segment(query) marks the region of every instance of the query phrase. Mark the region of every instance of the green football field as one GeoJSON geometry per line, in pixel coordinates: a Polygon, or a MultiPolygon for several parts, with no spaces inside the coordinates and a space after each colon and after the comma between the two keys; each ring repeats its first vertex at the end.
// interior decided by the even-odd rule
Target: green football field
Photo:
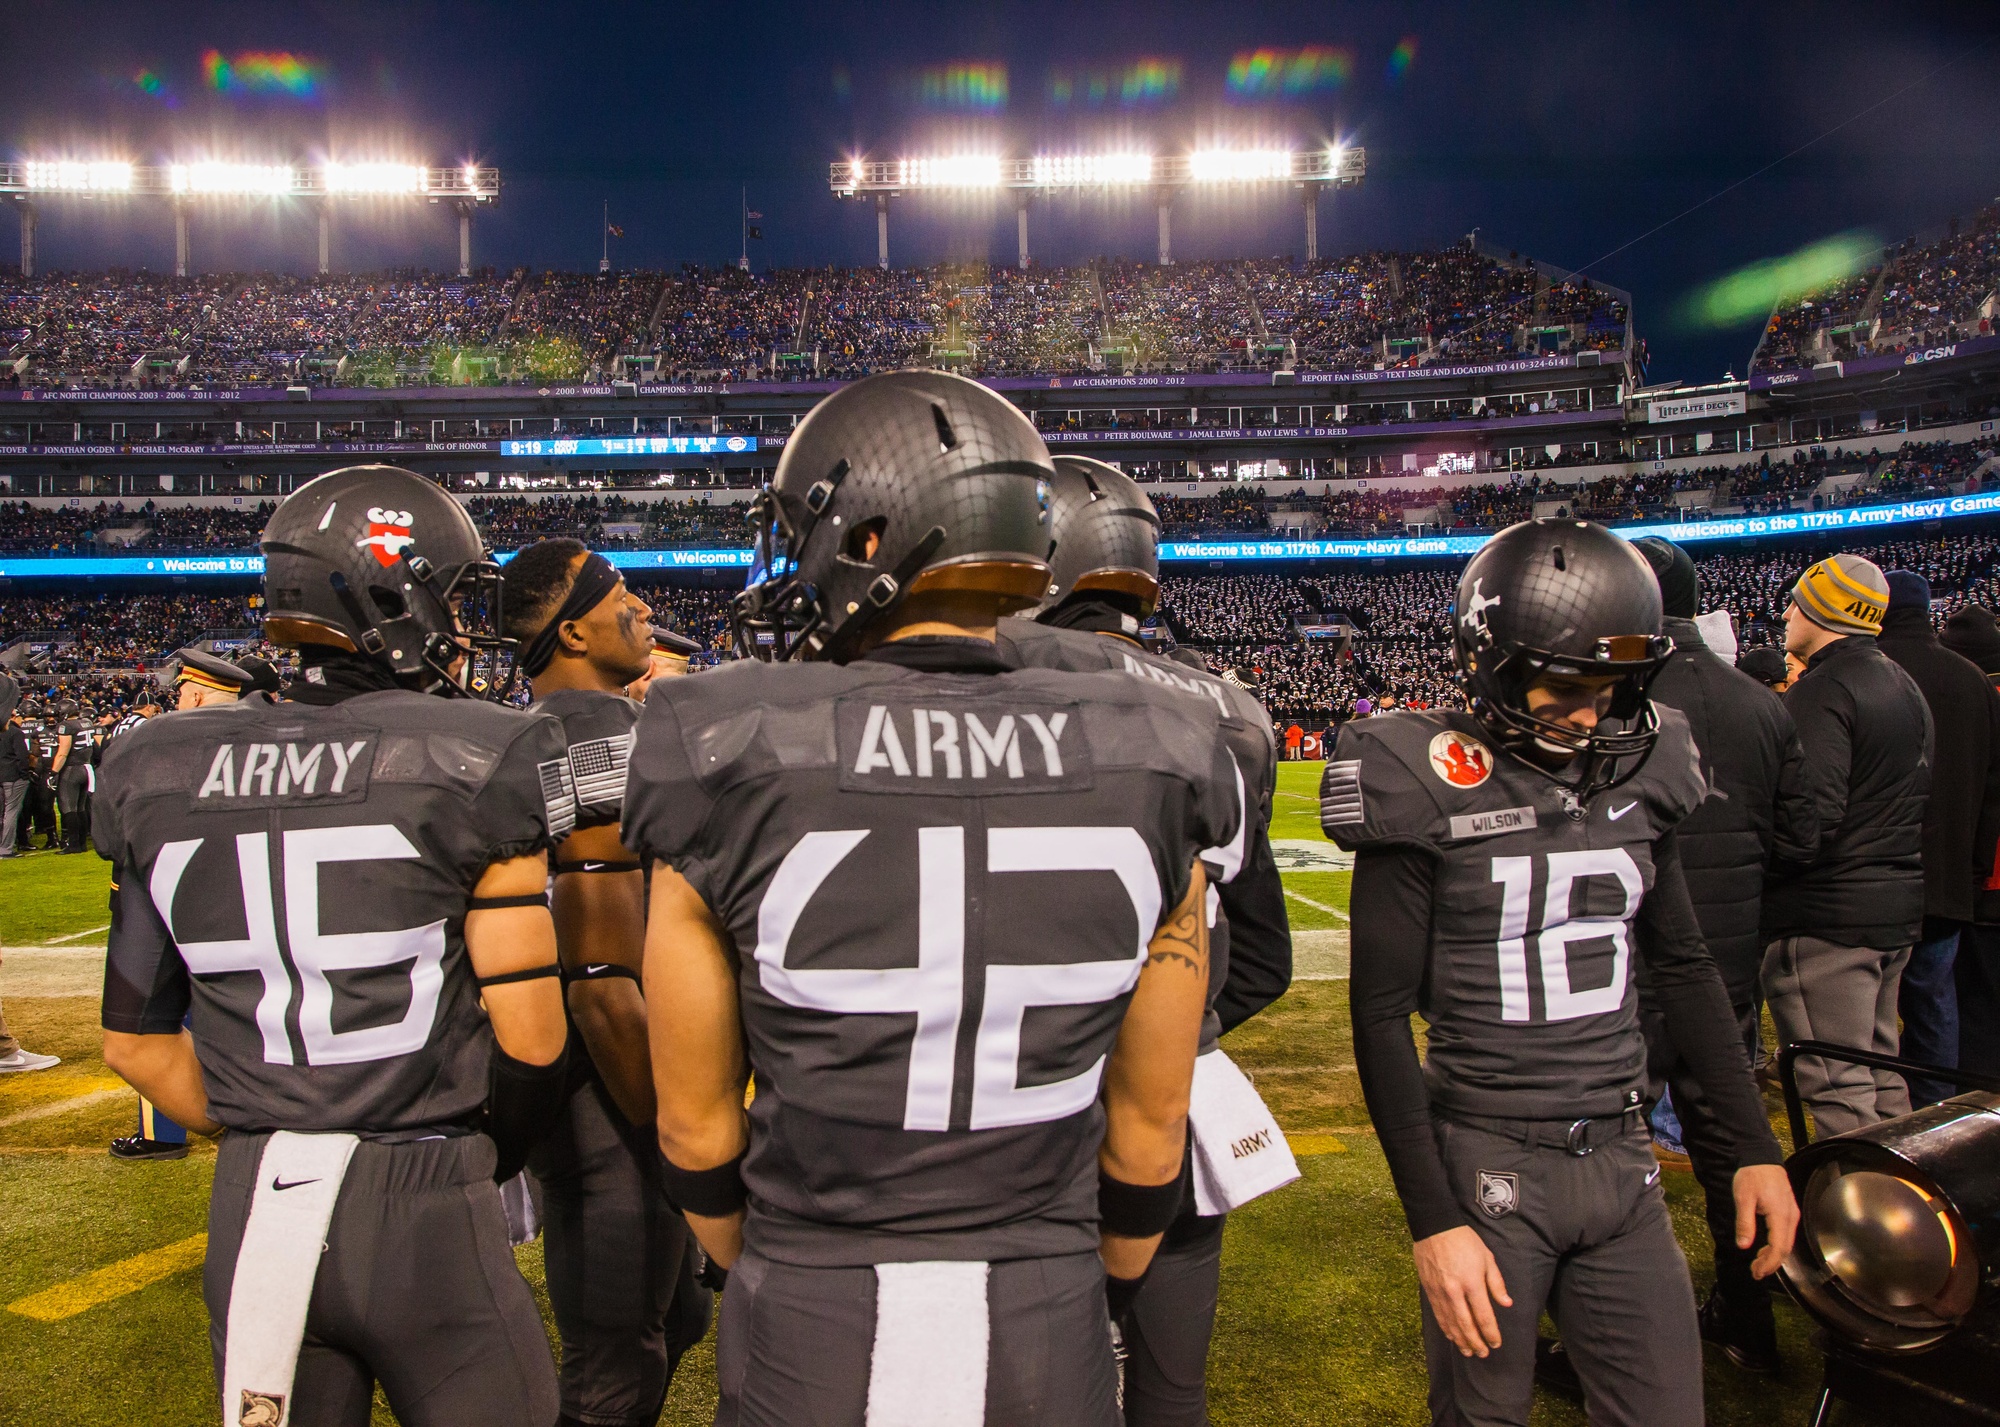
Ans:
{"type": "MultiPolygon", "coordinates": [[[[0,1423],[44,1427],[74,1423],[211,1424],[218,1418],[198,1271],[213,1150],[201,1148],[183,1162],[124,1166],[105,1155],[108,1139],[130,1131],[137,1101],[102,1066],[96,1028],[96,984],[109,868],[94,856],[33,855],[0,866],[0,998],[9,1024],[29,1048],[65,1057],[55,1071],[0,1077],[0,1423]]],[[[1347,873],[1336,868],[1316,824],[1317,763],[1283,765],[1273,831],[1285,872],[1302,978],[1277,1005],[1230,1036],[1225,1047],[1253,1077],[1291,1139],[1305,1178],[1231,1216],[1210,1378],[1212,1419],[1221,1427],[1332,1423],[1411,1424],[1426,1421],[1415,1278],[1397,1202],[1362,1103],[1349,1035],[1345,980],[1347,873]]],[[[1716,1425],[1806,1423],[1820,1372],[1804,1317],[1783,1303],[1778,1316],[1788,1370],[1777,1385],[1746,1378],[1712,1352],[1707,1370],[1709,1421],[1716,1425]]],[[[708,1423],[713,1403],[712,1358],[705,1344],[681,1367],[663,1421],[679,1426],[708,1423]]],[[[1706,1288],[1708,1252],[1697,1189],[1685,1172],[1666,1173],[1667,1193],[1700,1290],[1706,1288]]],[[[1537,1423],[1581,1424],[1579,1409],[1546,1395],[1537,1403],[1537,1423]]],[[[540,1244],[519,1251],[522,1270],[540,1293],[540,1244]]]]}

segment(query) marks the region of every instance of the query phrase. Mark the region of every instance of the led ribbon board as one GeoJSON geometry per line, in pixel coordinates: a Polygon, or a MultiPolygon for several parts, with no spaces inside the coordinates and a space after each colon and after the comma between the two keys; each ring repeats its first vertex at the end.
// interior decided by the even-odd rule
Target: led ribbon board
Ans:
{"type": "Polygon", "coordinates": [[[500,440],[500,455],[511,457],[562,457],[738,454],[758,451],[761,438],[741,435],[675,435],[592,438],[556,437],[500,440]]]}
{"type": "MultiPolygon", "coordinates": [[[[1699,544],[1759,537],[1878,530],[1938,520],[2000,515],[2000,491],[1845,509],[1619,526],[1613,530],[1626,540],[1656,535],[1681,544],[1699,544]]],[[[1163,542],[1158,549],[1162,562],[1385,559],[1461,556],[1474,553],[1492,536],[1480,534],[1409,538],[1365,538],[1314,540],[1242,540],[1163,542]]],[[[90,557],[0,557],[0,579],[99,577],[215,576],[239,578],[263,574],[263,556],[248,552],[217,555],[145,555],[90,557]]],[[[619,569],[650,570],[749,567],[754,553],[748,548],[617,550],[603,553],[619,569]]],[[[751,440],[755,438],[635,438],[662,440],[751,440]]],[[[496,557],[505,563],[511,552],[496,557]]]]}

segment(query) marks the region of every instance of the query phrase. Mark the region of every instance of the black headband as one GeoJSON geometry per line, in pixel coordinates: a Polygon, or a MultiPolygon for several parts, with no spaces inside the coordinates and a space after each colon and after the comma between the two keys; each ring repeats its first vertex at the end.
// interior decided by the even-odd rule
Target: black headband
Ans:
{"type": "Polygon", "coordinates": [[[520,671],[532,679],[544,671],[553,660],[558,649],[560,628],[564,623],[583,618],[616,588],[622,578],[617,570],[600,553],[588,552],[569,593],[561,607],[549,622],[525,647],[519,657],[520,671]]]}

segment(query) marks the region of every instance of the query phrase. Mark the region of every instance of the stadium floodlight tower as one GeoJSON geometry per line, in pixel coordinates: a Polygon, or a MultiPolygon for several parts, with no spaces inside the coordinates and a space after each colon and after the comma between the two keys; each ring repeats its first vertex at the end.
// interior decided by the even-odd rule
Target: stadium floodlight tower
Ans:
{"type": "Polygon", "coordinates": [[[1149,188],[1156,193],[1159,222],[1159,263],[1171,264],[1171,202],[1176,191],[1190,185],[1291,185],[1303,191],[1308,259],[1317,259],[1317,202],[1322,189],[1359,186],[1366,174],[1366,152],[1360,147],[1335,144],[1313,149],[1202,149],[1179,155],[1157,155],[1140,151],[1010,158],[992,154],[962,154],[881,161],[858,156],[830,163],[830,189],[836,198],[872,199],[877,212],[878,266],[888,268],[888,200],[915,191],[1013,191],[1016,196],[1020,267],[1029,266],[1027,199],[1035,192],[1097,188],[1149,188]]]}
{"type": "Polygon", "coordinates": [[[426,198],[433,203],[451,202],[460,218],[460,276],[470,273],[470,218],[477,205],[497,200],[501,178],[497,169],[468,164],[446,168],[399,162],[326,162],[312,165],[246,163],[201,159],[157,165],[138,165],[126,160],[80,160],[59,158],[0,163],[0,195],[12,196],[21,207],[23,276],[34,275],[36,201],[54,197],[108,198],[165,198],[173,208],[176,230],[176,277],[189,275],[187,214],[195,203],[294,198],[317,202],[319,226],[318,271],[329,272],[332,205],[354,199],[426,198]]]}

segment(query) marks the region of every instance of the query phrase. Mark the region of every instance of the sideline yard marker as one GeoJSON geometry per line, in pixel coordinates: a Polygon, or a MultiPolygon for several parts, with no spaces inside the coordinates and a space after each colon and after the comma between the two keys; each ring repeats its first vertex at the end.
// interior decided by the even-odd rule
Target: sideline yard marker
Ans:
{"type": "Polygon", "coordinates": [[[138,1254],[7,1304],[7,1312],[43,1322],[59,1322],[137,1291],[203,1261],[207,1238],[205,1231],[165,1246],[138,1254]]]}

